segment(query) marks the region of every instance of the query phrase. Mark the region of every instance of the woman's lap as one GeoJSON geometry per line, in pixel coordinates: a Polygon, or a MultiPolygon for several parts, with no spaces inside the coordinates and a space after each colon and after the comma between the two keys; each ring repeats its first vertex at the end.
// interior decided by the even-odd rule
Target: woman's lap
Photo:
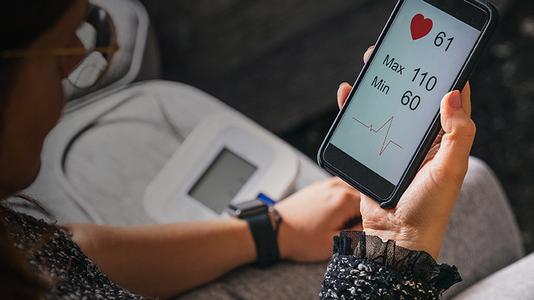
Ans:
{"type": "Polygon", "coordinates": [[[321,281],[326,267],[326,263],[314,264],[296,264],[285,262],[264,270],[251,267],[241,268],[206,286],[181,297],[178,299],[215,299],[226,300],[245,299],[249,300],[282,299],[313,299],[318,297],[321,281]]]}
{"type": "MultiPolygon", "coordinates": [[[[457,266],[464,280],[446,293],[446,298],[451,297],[472,284],[520,258],[524,253],[519,231],[505,195],[500,185],[491,170],[480,160],[472,158],[460,196],[452,216],[442,251],[441,261],[457,266]]],[[[312,299],[317,298],[326,263],[302,265],[285,262],[268,269],[262,270],[251,267],[245,267],[237,270],[210,284],[184,295],[180,299],[312,299]]]]}
{"type": "Polygon", "coordinates": [[[463,281],[450,289],[446,294],[446,298],[450,297],[485,277],[521,258],[524,254],[520,232],[503,189],[494,174],[485,163],[475,158],[471,158],[469,168],[460,197],[454,210],[449,225],[445,241],[442,247],[441,261],[456,265],[463,277],[463,281]]]}

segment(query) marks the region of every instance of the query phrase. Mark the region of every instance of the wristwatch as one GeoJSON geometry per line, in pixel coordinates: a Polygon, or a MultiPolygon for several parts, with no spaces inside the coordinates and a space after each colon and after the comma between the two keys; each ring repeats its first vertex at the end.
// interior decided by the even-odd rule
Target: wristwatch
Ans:
{"type": "Polygon", "coordinates": [[[232,216],[245,220],[248,224],[255,243],[257,257],[256,266],[263,268],[270,266],[277,262],[280,258],[278,243],[277,238],[279,226],[282,220],[281,216],[273,206],[275,202],[263,194],[261,194],[255,199],[250,201],[229,205],[226,211],[232,216]]]}

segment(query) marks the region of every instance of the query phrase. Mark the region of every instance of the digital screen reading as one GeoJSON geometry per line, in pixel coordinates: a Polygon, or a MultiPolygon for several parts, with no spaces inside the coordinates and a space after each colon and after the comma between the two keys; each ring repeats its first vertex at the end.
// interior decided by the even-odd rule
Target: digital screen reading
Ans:
{"type": "Polygon", "coordinates": [[[197,182],[193,186],[188,194],[217,213],[222,213],[227,206],[256,171],[257,167],[227,149],[223,149],[214,160],[197,182]]]}
{"type": "Polygon", "coordinates": [[[482,32],[422,0],[406,0],[401,6],[397,15],[376,54],[331,138],[332,144],[394,185],[398,184],[408,166],[440,107],[441,98],[453,87],[458,75],[473,49],[482,32]]]}

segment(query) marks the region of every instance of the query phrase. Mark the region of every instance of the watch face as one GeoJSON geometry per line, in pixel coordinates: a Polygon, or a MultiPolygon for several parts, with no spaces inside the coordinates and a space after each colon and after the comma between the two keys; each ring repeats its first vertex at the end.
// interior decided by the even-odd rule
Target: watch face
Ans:
{"type": "Polygon", "coordinates": [[[266,213],[268,210],[268,206],[261,201],[257,200],[253,200],[249,201],[235,204],[230,204],[228,208],[229,213],[236,217],[243,219],[249,216],[257,215],[262,213],[266,213]]]}

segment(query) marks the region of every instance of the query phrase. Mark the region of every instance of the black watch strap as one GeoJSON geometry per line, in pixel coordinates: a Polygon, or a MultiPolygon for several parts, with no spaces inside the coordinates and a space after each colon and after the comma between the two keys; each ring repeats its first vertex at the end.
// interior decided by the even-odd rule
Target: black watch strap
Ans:
{"type": "Polygon", "coordinates": [[[277,238],[277,235],[273,229],[269,213],[266,211],[259,214],[248,216],[244,218],[248,223],[255,243],[257,256],[256,266],[263,268],[270,266],[277,262],[280,256],[277,238]]]}

